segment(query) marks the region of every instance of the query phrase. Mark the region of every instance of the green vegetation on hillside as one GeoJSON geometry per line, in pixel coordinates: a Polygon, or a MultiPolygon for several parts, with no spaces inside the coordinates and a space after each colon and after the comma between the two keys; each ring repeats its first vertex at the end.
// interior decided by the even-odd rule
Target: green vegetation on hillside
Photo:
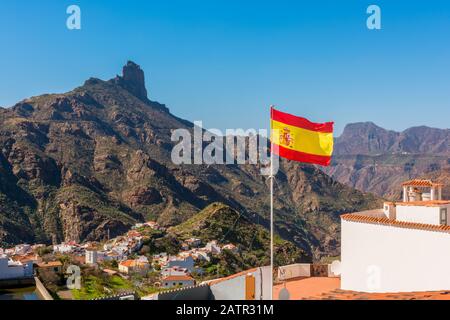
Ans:
{"type": "MultiPolygon", "coordinates": [[[[237,211],[221,203],[213,203],[185,222],[169,229],[168,232],[176,236],[180,241],[193,237],[201,239],[204,244],[215,239],[220,244],[233,244],[237,246],[238,250],[237,255],[225,249],[220,255],[216,257],[209,263],[205,263],[206,271],[210,270],[212,275],[216,275],[224,276],[250,268],[260,266],[270,265],[270,233],[263,227],[251,222],[237,211]]],[[[307,261],[311,259],[306,253],[288,241],[283,240],[279,237],[275,236],[274,244],[275,246],[275,264],[282,265],[298,262],[307,261]]]]}

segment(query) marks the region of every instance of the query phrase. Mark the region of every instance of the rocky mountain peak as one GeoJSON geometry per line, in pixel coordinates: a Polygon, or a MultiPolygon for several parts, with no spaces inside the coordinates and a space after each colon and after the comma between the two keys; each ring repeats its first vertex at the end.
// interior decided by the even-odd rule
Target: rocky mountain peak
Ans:
{"type": "Polygon", "coordinates": [[[357,155],[396,154],[401,153],[422,154],[420,153],[435,154],[448,154],[448,149],[450,138],[450,129],[444,129],[432,128],[424,126],[413,127],[400,132],[384,129],[371,122],[362,122],[358,123],[353,123],[346,126],[341,136],[336,138],[335,151],[335,155],[343,155],[347,154],[357,155]]]}
{"type": "Polygon", "coordinates": [[[372,122],[361,122],[357,123],[347,124],[341,136],[336,138],[336,142],[335,155],[346,154],[379,154],[391,148],[395,143],[399,133],[381,128],[372,122]]]}
{"type": "Polygon", "coordinates": [[[145,85],[145,76],[143,71],[138,64],[137,64],[129,60],[123,68],[122,72],[122,76],[117,76],[114,81],[137,97],[142,100],[146,100],[148,99],[147,95],[147,91],[145,85]]]}
{"type": "MultiPolygon", "coordinates": [[[[261,234],[256,228],[249,232],[247,226],[253,224],[264,225],[267,220],[268,187],[257,166],[189,165],[175,166],[171,159],[172,142],[171,135],[176,128],[192,129],[194,125],[171,114],[165,106],[147,98],[143,71],[136,63],[128,62],[123,69],[123,74],[107,81],[91,78],[84,85],[66,93],[41,95],[23,101],[8,110],[0,110],[0,228],[0,245],[25,242],[99,241],[124,233],[137,222],[155,220],[164,227],[180,225],[213,202],[220,202],[241,213],[237,215],[225,209],[213,212],[222,213],[208,220],[209,215],[202,220],[209,225],[202,234],[219,240],[226,234],[226,241],[246,243],[251,251],[266,252],[252,235],[261,234]],[[246,218],[248,222],[235,233],[226,231],[238,220],[241,224],[246,218]]],[[[379,205],[376,199],[339,184],[312,166],[301,166],[297,163],[282,161],[280,165],[278,192],[281,196],[276,203],[276,213],[281,237],[292,242],[308,254],[335,256],[339,254],[336,237],[340,213],[369,209],[379,205]],[[316,226],[320,224],[325,227],[309,229],[306,225],[316,226]]],[[[261,256],[249,255],[253,261],[261,261],[261,256]]]]}
{"type": "Polygon", "coordinates": [[[380,127],[374,123],[369,121],[367,122],[360,122],[347,124],[344,129],[342,136],[349,135],[353,135],[356,133],[360,134],[362,133],[367,134],[377,132],[383,133],[389,131],[385,129],[380,127]]]}

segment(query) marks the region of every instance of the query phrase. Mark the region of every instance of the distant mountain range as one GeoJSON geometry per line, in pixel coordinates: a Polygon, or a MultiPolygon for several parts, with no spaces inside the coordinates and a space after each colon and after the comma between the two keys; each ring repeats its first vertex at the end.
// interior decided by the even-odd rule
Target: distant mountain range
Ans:
{"type": "MultiPolygon", "coordinates": [[[[112,237],[125,231],[138,221],[156,219],[162,226],[175,226],[186,221],[213,202],[220,202],[240,212],[246,220],[267,228],[269,208],[268,179],[260,175],[258,165],[173,165],[170,156],[173,143],[170,139],[172,130],[179,128],[193,130],[193,124],[171,114],[166,106],[148,99],[142,69],[131,61],[124,66],[122,75],[106,81],[94,78],[87,80],[82,86],[63,94],[47,94],[23,100],[10,108],[0,109],[0,243],[82,241],[104,239],[108,234],[112,237]]],[[[284,239],[296,245],[306,256],[318,258],[324,255],[335,255],[339,253],[339,214],[376,207],[380,204],[377,197],[357,191],[334,180],[315,167],[282,160],[275,191],[275,223],[278,234],[284,239]]]]}
{"type": "Polygon", "coordinates": [[[371,122],[365,122],[363,123],[354,123],[346,126],[341,136],[336,139],[335,144],[335,155],[369,155],[392,154],[428,154],[450,156],[450,129],[440,129],[423,126],[409,128],[401,132],[397,132],[384,129],[371,122]]]}
{"type": "MultiPolygon", "coordinates": [[[[449,177],[450,153],[450,129],[439,129],[422,126],[410,128],[401,132],[386,130],[370,122],[350,124],[346,126],[342,135],[335,140],[335,150],[332,165],[324,171],[340,182],[365,192],[371,192],[390,199],[400,199],[401,193],[401,183],[405,180],[416,178],[431,178],[442,181],[445,176],[449,177]]],[[[445,190],[444,196],[448,195],[448,186],[445,190]]]]}

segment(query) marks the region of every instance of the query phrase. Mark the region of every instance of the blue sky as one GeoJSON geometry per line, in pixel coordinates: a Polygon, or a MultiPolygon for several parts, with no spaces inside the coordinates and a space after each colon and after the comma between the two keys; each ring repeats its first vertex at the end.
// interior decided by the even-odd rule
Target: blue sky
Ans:
{"type": "Polygon", "coordinates": [[[129,58],[144,68],[150,99],[167,104],[173,114],[192,121],[201,119],[207,128],[264,128],[268,126],[269,104],[275,104],[280,110],[307,117],[314,121],[335,121],[338,135],[347,123],[359,121],[372,121],[388,129],[401,130],[411,126],[422,125],[447,128],[450,112],[450,1],[298,1],[209,0],[171,1],[85,1],[43,0],[39,1],[12,1],[0,4],[0,106],[10,106],[23,98],[44,93],[65,92],[81,84],[91,76],[107,79],[114,77],[129,58]],[[66,8],[73,3],[79,5],[82,12],[82,30],[69,31],[66,27],[66,8]],[[382,13],[382,30],[372,31],[366,28],[366,8],[371,4],[380,5],[382,13]]]}

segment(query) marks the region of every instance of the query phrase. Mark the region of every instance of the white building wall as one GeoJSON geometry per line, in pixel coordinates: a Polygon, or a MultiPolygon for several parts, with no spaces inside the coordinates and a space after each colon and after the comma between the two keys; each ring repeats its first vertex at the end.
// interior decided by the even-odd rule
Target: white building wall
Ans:
{"type": "Polygon", "coordinates": [[[93,264],[97,263],[98,257],[98,252],[93,250],[86,250],[85,255],[85,259],[87,264],[93,264]]]}
{"type": "Polygon", "coordinates": [[[214,284],[210,285],[211,290],[216,300],[245,300],[246,296],[246,284],[245,280],[247,275],[250,274],[255,277],[255,300],[270,300],[271,284],[272,286],[271,279],[272,274],[270,266],[266,266],[264,267],[258,268],[254,271],[214,284]]]}
{"type": "Polygon", "coordinates": [[[303,264],[297,263],[299,264],[293,264],[279,267],[278,270],[278,279],[282,281],[285,280],[300,277],[310,277],[311,275],[311,264],[303,264]]]}
{"type": "Polygon", "coordinates": [[[118,268],[120,272],[127,273],[129,272],[129,268],[126,266],[119,264],[118,268]]]}
{"type": "Polygon", "coordinates": [[[237,277],[227,280],[211,285],[210,287],[216,301],[217,300],[245,300],[245,275],[237,277]]]}
{"type": "Polygon", "coordinates": [[[257,277],[256,284],[257,287],[256,294],[257,292],[256,299],[259,299],[260,296],[262,300],[272,300],[271,294],[272,292],[272,283],[271,279],[273,276],[272,272],[272,268],[269,266],[259,267],[260,273],[259,272],[260,275],[259,280],[257,277]],[[262,292],[257,288],[261,287],[263,287],[262,288],[262,292]],[[261,285],[261,280],[262,282],[262,286],[261,285]]]}
{"type": "Polygon", "coordinates": [[[172,275],[172,276],[176,276],[187,275],[187,270],[183,269],[167,268],[165,268],[160,272],[161,276],[166,277],[172,275]]]}
{"type": "Polygon", "coordinates": [[[23,263],[24,271],[23,270],[24,274],[25,277],[29,277],[33,276],[33,262],[31,261],[29,262],[28,262],[24,264],[23,263]]]}
{"type": "Polygon", "coordinates": [[[11,279],[29,277],[33,276],[33,267],[31,262],[25,264],[17,263],[13,264],[9,262],[9,258],[5,256],[0,256],[0,279],[11,279]]]}
{"type": "Polygon", "coordinates": [[[188,258],[182,259],[169,260],[168,265],[169,268],[177,267],[181,268],[185,268],[191,272],[193,271],[194,267],[194,261],[192,257],[190,255],[188,258]]]}
{"type": "Polygon", "coordinates": [[[446,250],[450,247],[450,233],[428,231],[348,221],[342,219],[342,234],[341,257],[342,264],[341,283],[341,289],[368,292],[402,292],[450,290],[450,278],[447,273],[450,268],[450,251],[446,250]]]}
{"type": "Polygon", "coordinates": [[[61,245],[54,245],[53,247],[53,251],[55,252],[64,253],[68,253],[72,251],[73,247],[74,246],[63,244],[59,244],[61,245]]]}
{"type": "Polygon", "coordinates": [[[396,217],[398,221],[403,221],[419,223],[440,225],[440,207],[412,206],[405,206],[397,205],[396,212],[396,217]]]}

